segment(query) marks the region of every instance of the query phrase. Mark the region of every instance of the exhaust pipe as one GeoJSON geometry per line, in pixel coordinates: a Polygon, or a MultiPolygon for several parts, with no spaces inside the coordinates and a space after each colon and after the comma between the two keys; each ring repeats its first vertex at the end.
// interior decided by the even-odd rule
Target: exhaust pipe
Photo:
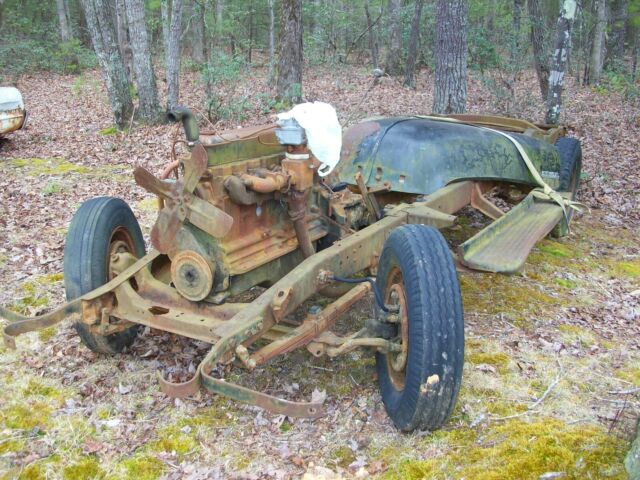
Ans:
{"type": "Polygon", "coordinates": [[[176,106],[166,113],[169,121],[174,122],[182,121],[182,122],[186,137],[189,142],[195,142],[199,140],[199,130],[197,121],[194,115],[188,108],[181,106],[176,106]]]}

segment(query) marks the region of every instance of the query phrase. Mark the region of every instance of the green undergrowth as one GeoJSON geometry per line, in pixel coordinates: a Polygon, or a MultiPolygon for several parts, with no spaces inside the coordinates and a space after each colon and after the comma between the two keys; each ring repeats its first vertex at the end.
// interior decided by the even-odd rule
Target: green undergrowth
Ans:
{"type": "Polygon", "coordinates": [[[635,368],[631,367],[624,367],[619,369],[615,372],[615,376],[620,379],[633,384],[636,386],[640,386],[640,368],[636,367],[635,368]]]}
{"type": "Polygon", "coordinates": [[[543,317],[558,308],[566,304],[566,299],[558,296],[552,296],[549,289],[521,278],[497,274],[481,273],[470,273],[460,276],[462,294],[465,311],[481,314],[498,315],[503,314],[508,321],[521,328],[528,329],[532,328],[532,319],[543,317]]]}
{"type": "Polygon", "coordinates": [[[125,475],[120,475],[110,476],[108,480],[112,480],[124,478],[135,480],[154,480],[160,477],[165,472],[165,464],[154,456],[146,455],[137,455],[124,460],[119,465],[124,474],[125,475]]]}
{"type": "MultiPolygon", "coordinates": [[[[10,306],[10,310],[14,311],[20,314],[27,315],[31,314],[33,310],[49,305],[50,300],[46,292],[48,286],[54,285],[63,281],[63,273],[55,273],[39,276],[32,280],[29,280],[23,283],[20,288],[22,294],[15,303],[10,306]]],[[[49,333],[43,333],[45,339],[50,338],[49,333]]]]}
{"type": "Polygon", "coordinates": [[[98,134],[105,136],[115,135],[119,133],[120,132],[116,126],[112,126],[105,128],[98,131],[98,134]]]}
{"type": "Polygon", "coordinates": [[[626,277],[630,279],[636,280],[640,279],[640,259],[635,260],[618,262],[612,262],[611,267],[613,276],[618,277],[626,277]]]}
{"type": "Polygon", "coordinates": [[[543,418],[529,423],[519,418],[493,424],[486,430],[478,431],[465,427],[460,427],[453,430],[436,432],[424,440],[424,446],[436,444],[440,447],[433,458],[399,461],[383,477],[388,479],[437,479],[516,480],[537,479],[547,472],[561,472],[562,478],[573,479],[604,478],[627,479],[622,463],[628,443],[608,434],[596,426],[572,426],[555,419],[543,418]]]}
{"type": "Polygon", "coordinates": [[[594,333],[587,329],[574,325],[565,325],[567,324],[558,326],[561,338],[565,343],[572,344],[577,343],[584,347],[590,347],[596,343],[596,338],[594,333]]]}
{"type": "Polygon", "coordinates": [[[63,175],[71,173],[86,174],[92,170],[85,166],[75,164],[68,161],[63,158],[57,157],[51,158],[31,158],[15,159],[11,162],[14,167],[22,169],[27,175],[34,176],[45,175],[50,176],[59,175],[63,175]]]}
{"type": "Polygon", "coordinates": [[[99,460],[92,456],[88,456],[76,462],[63,468],[62,473],[62,478],[65,480],[100,480],[104,479],[106,475],[105,471],[101,468],[99,460]]]}

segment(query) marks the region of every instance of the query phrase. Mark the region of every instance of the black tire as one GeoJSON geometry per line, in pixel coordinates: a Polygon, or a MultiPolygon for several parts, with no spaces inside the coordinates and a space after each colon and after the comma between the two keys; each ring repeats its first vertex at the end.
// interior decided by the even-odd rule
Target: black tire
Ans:
{"type": "MultiPolygon", "coordinates": [[[[575,200],[580,182],[582,162],[582,154],[580,141],[574,138],[562,137],[556,141],[555,146],[560,158],[559,186],[558,191],[563,192],[571,192],[571,199],[575,200]]],[[[563,218],[555,228],[551,235],[555,237],[562,237],[568,234],[568,226],[563,218]]],[[[574,211],[573,209],[568,209],[567,214],[569,222],[571,221],[574,211]]]]}
{"type": "MultiPolygon", "coordinates": [[[[67,300],[72,300],[106,283],[109,279],[109,263],[110,251],[120,241],[123,248],[139,258],[145,255],[144,240],[138,223],[129,206],[121,199],[110,197],[99,197],[84,202],[73,217],[66,239],[64,254],[64,278],[67,300]]],[[[74,326],[83,343],[91,350],[99,353],[112,354],[118,353],[131,344],[137,336],[138,324],[122,331],[105,336],[94,334],[85,323],[76,322],[74,326]]]]}
{"type": "MultiPolygon", "coordinates": [[[[381,394],[387,413],[401,431],[410,431],[417,429],[437,429],[445,423],[455,406],[461,383],[464,360],[464,324],[462,303],[459,284],[453,260],[446,242],[437,229],[419,225],[405,225],[394,230],[385,241],[378,268],[377,281],[387,303],[393,282],[399,286],[399,279],[403,285],[408,325],[408,349],[403,381],[398,380],[398,372],[391,367],[392,354],[376,353],[376,363],[381,394]]],[[[398,336],[400,327],[396,327],[398,336]]]]}

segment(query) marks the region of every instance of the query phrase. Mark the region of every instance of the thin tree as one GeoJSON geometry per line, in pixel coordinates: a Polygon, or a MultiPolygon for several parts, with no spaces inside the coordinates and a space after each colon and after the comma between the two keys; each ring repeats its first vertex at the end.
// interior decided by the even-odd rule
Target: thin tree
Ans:
{"type": "Polygon", "coordinates": [[[624,60],[625,43],[627,30],[629,21],[629,0],[616,0],[613,5],[611,11],[611,32],[609,44],[607,48],[607,66],[612,69],[620,67],[624,60]]]}
{"type": "Polygon", "coordinates": [[[163,47],[165,53],[167,52],[169,43],[170,21],[171,4],[170,0],[160,0],[161,20],[162,33],[163,47]]]}
{"type": "Polygon", "coordinates": [[[167,70],[166,76],[167,80],[167,111],[178,105],[179,99],[179,83],[180,61],[180,49],[182,10],[183,3],[182,0],[172,0],[170,27],[166,58],[167,70]]]}
{"type": "Polygon", "coordinates": [[[560,14],[557,21],[555,46],[554,51],[549,78],[549,82],[545,120],[547,124],[558,124],[560,118],[565,71],[571,42],[571,31],[577,8],[576,0],[563,0],[561,7],[560,14]]]}
{"type": "Polygon", "coordinates": [[[374,23],[371,16],[369,4],[368,0],[365,0],[364,7],[367,24],[368,36],[368,41],[369,47],[371,54],[371,60],[375,71],[379,68],[379,50],[378,41],[376,33],[374,29],[374,23]]]}
{"type": "Polygon", "coordinates": [[[605,0],[595,0],[593,5],[595,12],[595,22],[588,72],[584,80],[586,85],[594,85],[599,83],[602,72],[604,60],[605,38],[605,32],[607,24],[606,5],[605,0]]]}
{"type": "Polygon", "coordinates": [[[133,67],[133,56],[130,38],[130,33],[128,27],[125,4],[125,0],[116,0],[115,4],[116,18],[116,27],[119,50],[124,63],[128,81],[132,83],[133,67]]]}
{"type": "Polygon", "coordinates": [[[300,102],[302,98],[303,40],[302,4],[302,0],[281,0],[281,27],[279,43],[279,53],[276,89],[278,98],[296,103],[300,102]]]}
{"type": "Polygon", "coordinates": [[[158,98],[155,75],[152,63],[149,43],[145,20],[144,0],[124,0],[125,4],[130,36],[136,40],[132,43],[133,65],[136,81],[139,100],[139,116],[146,123],[152,124],[160,121],[160,106],[158,98]]]}
{"type": "Polygon", "coordinates": [[[387,54],[385,62],[385,71],[390,75],[399,75],[402,71],[401,63],[402,53],[402,34],[401,11],[401,0],[389,0],[388,5],[389,27],[389,41],[387,50],[387,54]]]}
{"type": "Polygon", "coordinates": [[[205,61],[204,46],[205,24],[204,0],[193,0],[192,7],[192,18],[191,22],[192,26],[192,47],[191,58],[198,63],[202,63],[205,61]]]}
{"type": "Polygon", "coordinates": [[[274,0],[268,0],[269,18],[269,29],[268,33],[269,41],[269,78],[270,82],[274,79],[275,71],[275,21],[274,0]]]}
{"type": "Polygon", "coordinates": [[[404,85],[408,87],[415,88],[415,69],[417,61],[420,39],[420,26],[422,11],[424,3],[424,0],[416,0],[415,5],[414,16],[412,21],[411,32],[409,42],[406,66],[405,69],[405,76],[404,85]]]}
{"type": "Polygon", "coordinates": [[[462,113],[466,110],[467,88],[467,4],[466,0],[438,0],[436,15],[435,68],[435,79],[433,109],[433,113],[462,113]]]}
{"type": "Polygon", "coordinates": [[[544,25],[544,18],[540,7],[539,0],[527,0],[528,11],[531,24],[530,34],[533,52],[534,65],[538,79],[542,99],[546,100],[548,95],[549,75],[549,66],[545,52],[544,25]]]}
{"type": "Polygon", "coordinates": [[[72,35],[68,14],[68,8],[65,0],[56,0],[57,14],[58,14],[60,30],[61,40],[64,42],[69,42],[73,38],[72,35]]]}
{"type": "Polygon", "coordinates": [[[123,62],[119,51],[115,26],[115,12],[112,4],[107,0],[80,0],[83,8],[87,25],[98,61],[103,71],[111,107],[118,128],[125,128],[133,113],[133,104],[123,62]]]}

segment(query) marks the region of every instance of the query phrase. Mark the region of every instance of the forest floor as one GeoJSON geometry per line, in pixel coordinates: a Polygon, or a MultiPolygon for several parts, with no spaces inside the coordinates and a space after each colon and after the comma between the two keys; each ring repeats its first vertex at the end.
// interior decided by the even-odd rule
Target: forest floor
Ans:
{"type": "MultiPolygon", "coordinates": [[[[70,324],[20,337],[17,352],[0,346],[0,478],[192,478],[349,478],[353,477],[502,479],[543,478],[626,478],[622,462],[640,412],[640,171],[640,110],[637,102],[611,90],[581,87],[569,78],[564,119],[570,126],[570,134],[583,142],[585,176],[579,198],[591,207],[591,213],[577,217],[569,238],[542,241],[534,250],[521,276],[461,274],[466,324],[466,350],[462,392],[453,416],[441,431],[400,434],[386,416],[376,385],[373,355],[361,351],[333,361],[315,358],[301,351],[273,361],[250,376],[236,368],[231,376],[271,393],[293,399],[309,399],[314,388],[327,393],[328,416],[314,421],[285,418],[207,394],[175,401],[159,393],[155,371],[179,366],[191,368],[208,349],[205,344],[146,329],[127,352],[111,357],[96,355],[81,345],[70,324]]],[[[155,199],[133,184],[132,169],[140,164],[158,173],[167,162],[177,126],[138,127],[115,133],[105,93],[98,71],[78,76],[33,75],[18,80],[30,114],[27,128],[0,141],[0,304],[31,315],[44,312],[64,302],[62,260],[65,234],[71,217],[82,201],[101,194],[125,198],[137,215],[146,237],[155,218],[155,199]]],[[[308,68],[304,85],[305,98],[333,103],[344,125],[370,115],[423,114],[430,112],[432,76],[422,71],[417,90],[406,89],[390,77],[370,91],[371,78],[364,67],[308,68]]],[[[469,81],[469,111],[502,114],[507,106],[513,114],[539,122],[542,110],[535,78],[529,71],[519,80],[512,104],[499,97],[475,74],[469,81]]],[[[256,68],[251,77],[221,89],[221,94],[246,108],[239,122],[223,121],[214,128],[255,125],[273,120],[265,71],[256,68]]],[[[204,92],[196,74],[187,72],[182,77],[183,104],[202,110],[204,92]]],[[[445,234],[458,241],[478,229],[477,217],[468,216],[445,234]]],[[[364,301],[346,315],[345,322],[359,321],[371,314],[371,303],[364,301]]]]}

